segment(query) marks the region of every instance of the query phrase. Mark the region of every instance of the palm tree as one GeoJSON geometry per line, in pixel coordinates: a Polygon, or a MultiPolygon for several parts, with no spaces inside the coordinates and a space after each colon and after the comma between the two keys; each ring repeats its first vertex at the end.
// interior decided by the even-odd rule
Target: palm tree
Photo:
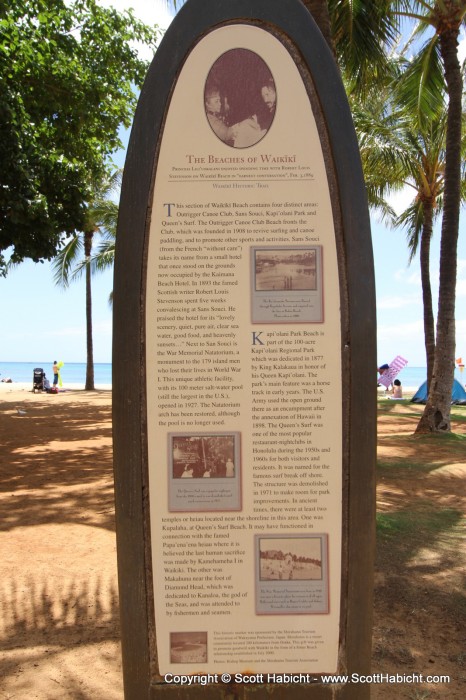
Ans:
{"type": "MultiPolygon", "coordinates": [[[[442,90],[444,80],[448,97],[446,127],[443,208],[439,278],[440,282],[437,322],[437,337],[428,402],[416,432],[450,431],[451,393],[455,362],[455,315],[457,248],[461,199],[461,156],[463,79],[457,51],[460,29],[465,25],[466,0],[393,0],[374,3],[355,3],[351,0],[327,0],[332,29],[332,34],[339,57],[343,57],[345,69],[357,79],[357,46],[372,44],[374,28],[381,34],[385,25],[388,40],[404,20],[416,23],[414,37],[417,39],[430,29],[434,34],[424,45],[413,63],[412,80],[416,82],[416,100],[419,114],[425,102],[425,96],[442,90]],[[362,9],[361,18],[368,11],[368,21],[358,43],[354,41],[354,9],[362,9]],[[345,38],[348,43],[349,54],[344,52],[345,38]],[[338,16],[348,19],[342,22],[337,21],[338,16]],[[337,40],[341,35],[343,42],[337,40]]],[[[367,76],[363,76],[360,85],[367,84],[367,76]]],[[[310,10],[315,3],[305,2],[310,10]]]]}
{"type": "Polygon", "coordinates": [[[466,9],[466,0],[393,0],[393,9],[400,16],[408,17],[417,21],[416,34],[420,37],[430,26],[436,33],[424,45],[420,53],[420,68],[419,95],[431,85],[438,81],[435,68],[441,63],[447,88],[448,101],[446,133],[443,214],[442,218],[436,346],[432,378],[427,403],[416,431],[420,433],[450,431],[451,394],[455,363],[455,319],[457,252],[461,198],[461,156],[463,79],[457,50],[460,30],[465,23],[466,9]]]}
{"type": "MultiPolygon", "coordinates": [[[[436,110],[430,107],[430,118],[426,119],[416,111],[412,113],[407,109],[406,86],[402,75],[397,74],[396,87],[390,90],[389,97],[381,98],[380,94],[363,107],[353,104],[353,114],[358,135],[370,204],[375,208],[380,209],[393,227],[404,226],[407,230],[411,262],[419,249],[424,315],[424,329],[427,365],[427,377],[429,386],[432,376],[435,352],[435,329],[430,277],[430,248],[434,221],[442,211],[443,206],[447,112],[442,94],[434,97],[438,102],[436,110]],[[410,205],[401,215],[397,216],[386,205],[386,196],[392,191],[407,186],[414,190],[414,198],[410,205]]],[[[462,144],[462,154],[466,155],[466,137],[462,144]]],[[[463,184],[462,201],[465,201],[466,184],[463,184]]]]}
{"type": "Polygon", "coordinates": [[[81,233],[73,237],[58,254],[53,262],[54,278],[55,283],[66,288],[73,281],[85,273],[86,305],[86,373],[85,390],[95,390],[94,377],[93,342],[92,321],[92,288],[91,281],[93,273],[113,264],[114,252],[114,244],[118,206],[111,198],[119,189],[121,182],[121,170],[109,174],[97,189],[94,201],[90,203],[87,212],[86,225],[81,233]],[[92,249],[96,233],[100,236],[101,240],[100,256],[92,256],[92,249]],[[112,239],[113,241],[113,256],[111,252],[112,239]],[[110,249],[109,253],[106,247],[110,249]]]}

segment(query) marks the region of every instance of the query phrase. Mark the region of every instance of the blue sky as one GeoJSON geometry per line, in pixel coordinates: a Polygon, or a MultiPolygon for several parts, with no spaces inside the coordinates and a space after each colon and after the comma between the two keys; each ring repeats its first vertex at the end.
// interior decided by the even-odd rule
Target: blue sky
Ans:
{"type": "MultiPolygon", "coordinates": [[[[28,261],[11,271],[6,279],[0,278],[0,315],[2,327],[0,346],[0,361],[49,362],[58,357],[66,362],[84,362],[86,357],[84,280],[78,281],[65,290],[55,286],[49,263],[35,264],[28,261]]],[[[371,215],[377,298],[378,340],[378,363],[390,362],[398,353],[406,358],[411,366],[425,366],[423,339],[421,290],[418,258],[408,267],[408,256],[404,231],[387,229],[371,215]]],[[[106,272],[93,278],[93,304],[94,358],[96,362],[111,362],[112,312],[107,300],[113,285],[112,272],[106,272]]],[[[464,233],[466,222],[466,212],[462,211],[458,256],[457,319],[457,357],[466,355],[466,241],[464,233]]],[[[120,10],[133,6],[137,15],[146,22],[167,26],[169,17],[163,0],[101,0],[101,4],[111,4],[120,10]]],[[[440,232],[439,221],[432,246],[432,281],[435,296],[437,291],[440,232]]],[[[409,199],[409,192],[398,196],[395,206],[402,207],[409,199]]],[[[115,160],[123,166],[124,151],[115,160]]],[[[465,40],[461,48],[464,57],[465,40]]]]}

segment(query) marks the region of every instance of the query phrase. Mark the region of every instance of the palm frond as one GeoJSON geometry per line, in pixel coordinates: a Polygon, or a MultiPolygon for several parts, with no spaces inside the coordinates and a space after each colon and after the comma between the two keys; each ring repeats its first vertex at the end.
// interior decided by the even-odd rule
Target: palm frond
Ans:
{"type": "Polygon", "coordinates": [[[362,94],[366,93],[369,85],[375,81],[383,79],[387,70],[387,58],[386,47],[396,43],[398,33],[393,21],[393,16],[389,10],[390,6],[389,0],[380,0],[376,3],[371,0],[360,0],[356,2],[352,0],[328,0],[332,29],[332,35],[337,56],[342,69],[355,89],[362,94]]]}
{"type": "Polygon", "coordinates": [[[440,52],[439,42],[435,36],[423,46],[416,56],[408,63],[402,79],[396,86],[396,99],[399,104],[404,106],[404,111],[411,115],[416,115],[419,122],[425,124],[436,118],[445,111],[446,103],[446,87],[440,52]]]}
{"type": "Polygon", "coordinates": [[[79,236],[74,236],[60,251],[54,259],[52,263],[53,279],[56,285],[67,288],[74,275],[73,269],[83,252],[84,248],[83,239],[79,236]]]}

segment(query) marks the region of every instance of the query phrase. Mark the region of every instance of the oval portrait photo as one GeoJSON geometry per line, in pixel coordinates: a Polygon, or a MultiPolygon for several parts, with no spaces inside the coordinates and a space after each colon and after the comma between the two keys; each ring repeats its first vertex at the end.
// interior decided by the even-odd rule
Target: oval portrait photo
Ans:
{"type": "Polygon", "coordinates": [[[266,135],[274,119],[277,99],[276,86],[271,72],[264,60],[256,53],[247,49],[238,48],[227,51],[218,58],[210,69],[205,85],[204,96],[206,117],[213,131],[220,140],[235,148],[245,148],[255,145],[266,135]]]}

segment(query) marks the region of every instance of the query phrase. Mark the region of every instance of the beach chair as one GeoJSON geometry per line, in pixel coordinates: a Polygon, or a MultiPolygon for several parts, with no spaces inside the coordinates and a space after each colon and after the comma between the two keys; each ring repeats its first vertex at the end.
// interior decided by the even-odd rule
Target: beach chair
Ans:
{"type": "Polygon", "coordinates": [[[36,390],[40,392],[45,390],[44,380],[45,378],[45,371],[41,368],[35,368],[33,371],[33,394],[36,390]]]}

